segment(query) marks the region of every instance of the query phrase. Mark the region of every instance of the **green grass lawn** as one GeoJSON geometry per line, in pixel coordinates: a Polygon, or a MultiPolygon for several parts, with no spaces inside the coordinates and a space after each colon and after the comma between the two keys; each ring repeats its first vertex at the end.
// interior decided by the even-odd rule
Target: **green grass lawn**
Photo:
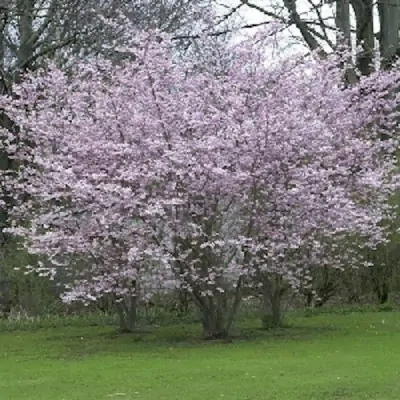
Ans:
{"type": "Polygon", "coordinates": [[[289,400],[372,399],[381,400],[400,400],[400,312],[377,312],[342,315],[323,315],[290,319],[290,328],[263,333],[257,331],[255,321],[243,327],[243,336],[232,343],[215,343],[198,341],[199,326],[178,326],[158,328],[153,331],[118,336],[108,327],[65,327],[39,330],[34,332],[25,331],[0,333],[0,400],[96,400],[100,399],[181,400],[245,400],[289,400]]]}

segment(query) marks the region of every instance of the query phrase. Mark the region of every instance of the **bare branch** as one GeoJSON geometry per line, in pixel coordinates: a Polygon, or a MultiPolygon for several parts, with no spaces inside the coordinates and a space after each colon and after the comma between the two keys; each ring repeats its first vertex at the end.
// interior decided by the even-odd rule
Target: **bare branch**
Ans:
{"type": "MultiPolygon", "coordinates": [[[[237,32],[241,30],[250,29],[259,27],[267,25],[271,23],[271,21],[262,21],[264,22],[243,25],[237,28],[227,29],[215,32],[209,32],[205,30],[203,33],[211,37],[216,37],[226,35],[230,33],[237,32]]],[[[202,36],[200,34],[197,34],[193,35],[181,35],[173,36],[172,39],[174,41],[181,40],[194,39],[198,39],[202,36]]]]}
{"type": "Polygon", "coordinates": [[[242,4],[243,4],[262,13],[263,14],[281,22],[287,25],[291,24],[290,23],[287,19],[275,13],[269,11],[264,8],[257,5],[248,1],[249,0],[240,0],[242,4]]]}

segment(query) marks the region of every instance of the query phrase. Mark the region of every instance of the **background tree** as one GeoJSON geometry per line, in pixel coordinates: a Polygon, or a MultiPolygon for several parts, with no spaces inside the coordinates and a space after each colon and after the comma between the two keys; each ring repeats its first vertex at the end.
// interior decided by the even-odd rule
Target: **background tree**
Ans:
{"type": "Polygon", "coordinates": [[[355,66],[364,75],[371,73],[376,64],[374,60],[377,48],[379,52],[381,65],[385,68],[390,66],[398,55],[399,43],[399,17],[400,3],[388,1],[381,1],[375,4],[368,0],[341,0],[319,1],[310,0],[302,1],[297,0],[269,1],[257,2],[245,0],[241,0],[233,5],[227,16],[241,11],[245,13],[251,10],[253,18],[256,18],[259,24],[273,20],[281,22],[288,28],[290,33],[300,39],[303,44],[310,50],[321,49],[322,53],[328,52],[344,42],[350,46],[362,46],[362,51],[357,53],[355,66]],[[337,38],[337,32],[341,33],[339,42],[337,38]]]}

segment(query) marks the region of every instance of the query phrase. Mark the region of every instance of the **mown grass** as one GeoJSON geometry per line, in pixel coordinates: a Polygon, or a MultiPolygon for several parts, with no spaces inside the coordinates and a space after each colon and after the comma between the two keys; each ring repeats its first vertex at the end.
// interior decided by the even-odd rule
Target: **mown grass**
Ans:
{"type": "Polygon", "coordinates": [[[310,317],[292,317],[287,321],[290,327],[266,332],[259,331],[256,320],[249,320],[241,325],[241,333],[232,343],[200,341],[198,325],[178,325],[149,328],[130,335],[118,335],[111,326],[61,326],[30,331],[25,330],[0,333],[0,400],[91,400],[116,398],[150,400],[212,400],[216,399],[237,400],[291,400],[374,399],[379,400],[400,399],[400,312],[366,312],[365,313],[323,314],[310,317]]]}

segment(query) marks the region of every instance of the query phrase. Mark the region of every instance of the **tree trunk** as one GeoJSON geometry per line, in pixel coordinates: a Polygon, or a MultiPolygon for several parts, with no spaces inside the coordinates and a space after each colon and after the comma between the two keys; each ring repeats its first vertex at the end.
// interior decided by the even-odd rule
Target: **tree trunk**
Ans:
{"type": "Polygon", "coordinates": [[[352,4],[356,18],[356,40],[357,46],[362,46],[362,52],[357,55],[357,66],[361,73],[366,76],[370,74],[373,70],[374,40],[373,9],[373,0],[352,0],[352,4]]]}
{"type": "Polygon", "coordinates": [[[193,292],[194,299],[200,311],[203,331],[203,339],[208,340],[227,339],[230,335],[232,326],[239,309],[239,307],[241,300],[241,279],[239,279],[232,302],[230,305],[226,293],[216,293],[212,296],[202,296],[197,293],[193,292]]]}
{"type": "Polygon", "coordinates": [[[390,243],[384,246],[380,246],[375,250],[370,252],[369,259],[374,263],[369,269],[374,292],[380,305],[388,302],[391,290],[391,284],[394,272],[394,267],[397,262],[397,246],[390,248],[390,243]]]}
{"type": "MultiPolygon", "coordinates": [[[[336,25],[339,30],[340,35],[338,38],[338,43],[343,45],[351,49],[351,37],[350,14],[350,5],[349,0],[336,0],[336,25]]],[[[352,65],[351,57],[348,57],[345,67],[346,75],[346,80],[348,84],[353,84],[358,81],[356,74],[352,65]]]]}
{"type": "Polygon", "coordinates": [[[226,329],[224,321],[221,314],[215,311],[207,310],[202,310],[202,315],[203,337],[206,340],[224,339],[228,337],[228,333],[226,329]]]}
{"type": "Polygon", "coordinates": [[[286,290],[286,289],[283,285],[282,277],[277,274],[265,274],[262,278],[262,290],[261,313],[261,320],[263,329],[275,328],[282,325],[282,297],[286,290]]]}
{"type": "Polygon", "coordinates": [[[187,290],[183,288],[179,288],[181,289],[178,289],[178,310],[180,314],[187,314],[189,310],[189,294],[187,290]]]}
{"type": "MultiPolygon", "coordinates": [[[[222,298],[226,293],[222,293],[220,294],[216,294],[212,296],[202,296],[202,303],[198,302],[202,318],[203,338],[207,340],[223,339],[228,337],[228,332],[226,328],[226,309],[224,306],[225,304],[222,298]]],[[[199,300],[198,295],[195,299],[199,300]]]]}
{"type": "Polygon", "coordinates": [[[116,309],[119,319],[119,328],[121,332],[125,333],[129,333],[134,331],[136,327],[137,319],[137,299],[136,295],[126,299],[120,302],[116,303],[116,309]]]}
{"type": "Polygon", "coordinates": [[[377,3],[378,7],[380,22],[380,32],[379,36],[380,50],[380,54],[382,61],[382,67],[386,69],[391,67],[395,58],[398,54],[399,46],[399,34],[400,12],[400,0],[382,0],[377,3]]]}
{"type": "Polygon", "coordinates": [[[389,293],[390,291],[388,282],[383,281],[381,284],[377,286],[375,290],[378,300],[379,304],[385,304],[388,302],[389,298],[389,293]]]}

